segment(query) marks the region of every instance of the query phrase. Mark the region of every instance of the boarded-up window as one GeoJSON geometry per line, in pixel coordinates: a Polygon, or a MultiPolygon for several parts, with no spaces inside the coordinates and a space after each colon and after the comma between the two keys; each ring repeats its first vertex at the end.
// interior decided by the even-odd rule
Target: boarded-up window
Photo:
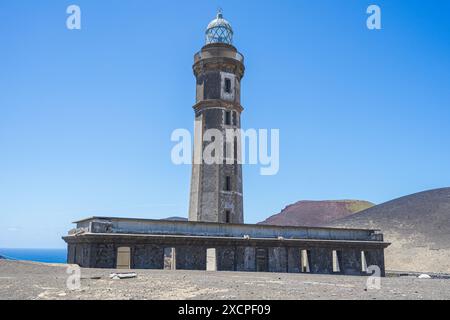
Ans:
{"type": "Polygon", "coordinates": [[[129,247],[119,247],[117,251],[117,269],[130,269],[131,261],[131,251],[129,247]]]}
{"type": "Polygon", "coordinates": [[[258,248],[256,251],[256,264],[257,272],[267,272],[268,270],[268,250],[263,248],[258,248]]]}

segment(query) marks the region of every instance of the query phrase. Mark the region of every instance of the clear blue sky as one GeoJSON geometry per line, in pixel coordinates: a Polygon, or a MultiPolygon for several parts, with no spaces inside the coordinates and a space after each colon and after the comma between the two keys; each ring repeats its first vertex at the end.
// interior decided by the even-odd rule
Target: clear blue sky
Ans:
{"type": "Polygon", "coordinates": [[[27,1],[1,0],[0,9],[0,247],[65,247],[60,237],[72,226],[70,221],[93,215],[157,218],[187,216],[191,167],[174,166],[170,159],[172,131],[177,128],[192,129],[195,82],[192,72],[193,54],[203,46],[205,28],[220,5],[235,31],[235,44],[246,57],[246,75],[243,83],[242,102],[245,108],[242,125],[246,128],[279,128],[281,143],[280,173],[272,177],[259,176],[259,167],[244,167],[245,216],[248,223],[258,222],[279,211],[288,204],[303,199],[362,199],[380,203],[406,194],[450,185],[450,36],[450,1],[384,1],[380,0],[318,1],[179,1],[117,0],[27,1]],[[377,3],[382,9],[382,31],[369,31],[366,27],[366,7],[377,3]],[[66,30],[66,7],[75,3],[82,8],[82,31],[66,30]]]}

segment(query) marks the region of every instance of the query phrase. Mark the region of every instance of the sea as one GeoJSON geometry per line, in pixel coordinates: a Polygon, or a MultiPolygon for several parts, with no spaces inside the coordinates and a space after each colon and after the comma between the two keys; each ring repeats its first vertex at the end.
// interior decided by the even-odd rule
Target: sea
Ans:
{"type": "Polygon", "coordinates": [[[50,263],[67,263],[67,249],[16,249],[0,248],[0,255],[7,259],[28,261],[50,263]]]}

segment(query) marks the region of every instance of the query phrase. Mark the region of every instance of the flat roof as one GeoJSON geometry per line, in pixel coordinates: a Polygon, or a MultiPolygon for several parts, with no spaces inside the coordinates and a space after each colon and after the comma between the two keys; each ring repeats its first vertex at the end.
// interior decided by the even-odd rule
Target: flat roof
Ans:
{"type": "MultiPolygon", "coordinates": [[[[106,217],[92,216],[78,221],[74,221],[75,224],[88,221],[95,220],[114,220],[118,221],[139,222],[146,222],[150,223],[153,222],[157,222],[161,223],[164,222],[168,222],[176,224],[192,224],[215,225],[225,225],[221,223],[210,222],[190,221],[167,220],[165,219],[154,219],[134,218],[106,217]]],[[[228,226],[244,226],[260,228],[265,229],[273,228],[288,229],[302,229],[325,230],[350,230],[359,231],[378,232],[382,231],[379,229],[373,229],[351,228],[323,227],[297,226],[280,226],[276,225],[254,224],[231,224],[225,224],[228,226]]]]}
{"type": "MultiPolygon", "coordinates": [[[[306,242],[310,243],[351,244],[381,245],[387,247],[392,243],[381,241],[350,240],[312,239],[304,239],[300,238],[296,239],[285,238],[281,239],[275,238],[260,238],[258,237],[247,239],[240,237],[207,236],[178,235],[163,235],[141,234],[119,233],[92,233],[88,232],[81,235],[84,237],[98,237],[127,238],[125,237],[134,238],[150,238],[173,239],[180,239],[209,240],[223,240],[228,241],[232,240],[244,242],[252,241],[265,242],[277,242],[293,243],[306,242]]],[[[64,239],[79,238],[80,236],[71,235],[62,237],[64,239]]]]}

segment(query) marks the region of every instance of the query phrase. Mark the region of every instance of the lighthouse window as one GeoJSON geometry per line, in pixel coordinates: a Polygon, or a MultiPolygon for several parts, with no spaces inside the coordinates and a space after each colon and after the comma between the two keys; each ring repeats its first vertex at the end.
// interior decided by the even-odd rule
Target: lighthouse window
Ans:
{"type": "Polygon", "coordinates": [[[227,176],[225,180],[225,191],[231,191],[231,177],[229,176],[227,176]]]}
{"type": "Polygon", "coordinates": [[[225,78],[225,92],[227,93],[231,93],[231,80],[229,78],[225,78]]]}
{"type": "Polygon", "coordinates": [[[225,125],[231,125],[231,111],[226,111],[225,114],[225,125]]]}
{"type": "MultiPolygon", "coordinates": [[[[238,163],[238,141],[236,137],[235,136],[234,143],[234,164],[237,165],[238,163]]],[[[236,170],[236,167],[235,168],[236,170]]]]}
{"type": "Polygon", "coordinates": [[[233,120],[233,125],[236,126],[237,124],[237,113],[235,112],[233,112],[233,118],[232,116],[233,120]]]}
{"type": "Polygon", "coordinates": [[[230,210],[226,210],[225,213],[226,223],[231,223],[231,212],[230,210]]]}

